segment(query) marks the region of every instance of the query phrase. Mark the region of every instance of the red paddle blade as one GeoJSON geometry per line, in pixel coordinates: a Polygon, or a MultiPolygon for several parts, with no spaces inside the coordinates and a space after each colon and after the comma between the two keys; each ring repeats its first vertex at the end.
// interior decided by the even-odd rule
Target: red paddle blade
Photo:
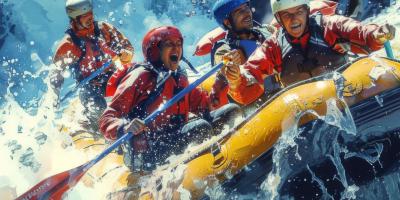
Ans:
{"type": "Polygon", "coordinates": [[[64,193],[74,186],[82,177],[86,173],[85,169],[83,165],[76,168],[66,171],[60,173],[52,176],[42,181],[26,192],[17,198],[16,200],[43,200],[52,199],[56,200],[61,199],[64,193]]]}

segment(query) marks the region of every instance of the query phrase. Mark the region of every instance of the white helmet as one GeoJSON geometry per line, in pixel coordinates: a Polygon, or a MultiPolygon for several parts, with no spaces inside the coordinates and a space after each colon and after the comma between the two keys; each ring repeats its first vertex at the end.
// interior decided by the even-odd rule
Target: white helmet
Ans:
{"type": "Polygon", "coordinates": [[[302,5],[306,5],[309,6],[309,0],[271,0],[271,5],[272,11],[274,15],[278,12],[284,10],[295,7],[302,5]]]}
{"type": "Polygon", "coordinates": [[[92,11],[93,7],[92,2],[91,0],[67,0],[66,3],[66,9],[67,15],[71,18],[75,19],[76,17],[87,13],[91,11],[92,11]]]}

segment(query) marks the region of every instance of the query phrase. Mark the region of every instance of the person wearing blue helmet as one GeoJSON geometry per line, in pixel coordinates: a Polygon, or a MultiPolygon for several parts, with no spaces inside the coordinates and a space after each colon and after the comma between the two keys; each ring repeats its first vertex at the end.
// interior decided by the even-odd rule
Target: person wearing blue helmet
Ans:
{"type": "Polygon", "coordinates": [[[214,17],[218,24],[225,29],[231,29],[237,32],[241,33],[248,34],[252,27],[253,27],[252,16],[251,10],[249,6],[249,0],[219,0],[214,4],[213,11],[214,17]]]}
{"type": "MultiPolygon", "coordinates": [[[[230,57],[231,60],[244,64],[250,56],[255,50],[259,46],[272,34],[276,31],[273,26],[263,24],[263,25],[253,21],[253,14],[251,9],[249,0],[218,0],[214,5],[213,10],[213,14],[216,21],[227,33],[225,38],[214,45],[211,52],[211,62],[213,65],[222,61],[224,57],[230,57]]],[[[280,86],[273,76],[267,78],[264,80],[268,83],[269,88],[265,91],[272,92],[280,88],[280,86]]],[[[224,85],[227,81],[223,75],[219,74],[216,81],[221,82],[219,85],[224,85]]]]}
{"type": "Polygon", "coordinates": [[[250,6],[249,0],[218,0],[213,7],[213,14],[216,21],[227,33],[225,39],[215,44],[212,50],[211,60],[213,64],[218,63],[222,57],[226,52],[238,49],[244,59],[250,56],[257,46],[257,44],[261,43],[275,30],[270,26],[256,24],[256,27],[254,24],[252,12],[250,6]]]}

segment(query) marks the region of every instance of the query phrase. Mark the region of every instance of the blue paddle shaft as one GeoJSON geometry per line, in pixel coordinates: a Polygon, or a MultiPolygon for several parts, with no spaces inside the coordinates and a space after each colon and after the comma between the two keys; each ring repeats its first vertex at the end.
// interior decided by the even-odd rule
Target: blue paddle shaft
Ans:
{"type": "Polygon", "coordinates": [[[391,45],[389,41],[386,41],[384,44],[384,46],[386,53],[389,58],[394,59],[394,56],[393,51],[391,45]]]}
{"type": "MultiPolygon", "coordinates": [[[[171,106],[177,102],[183,97],[199,85],[209,77],[219,70],[223,65],[223,63],[220,63],[212,68],[212,69],[205,74],[187,87],[185,88],[172,98],[162,105],[159,108],[144,119],[144,124],[148,125],[161,113],[171,106]]],[[[94,159],[88,163],[85,167],[85,171],[101,160],[110,153],[117,147],[124,143],[124,142],[129,141],[133,136],[133,132],[128,132],[130,133],[125,134],[117,140],[94,159]]]]}
{"type": "Polygon", "coordinates": [[[102,67],[98,69],[87,77],[81,81],[72,89],[63,97],[61,98],[60,103],[61,103],[66,99],[73,95],[76,90],[80,87],[88,83],[93,79],[96,77],[108,68],[112,62],[111,60],[107,62],[102,66],[102,67]]]}

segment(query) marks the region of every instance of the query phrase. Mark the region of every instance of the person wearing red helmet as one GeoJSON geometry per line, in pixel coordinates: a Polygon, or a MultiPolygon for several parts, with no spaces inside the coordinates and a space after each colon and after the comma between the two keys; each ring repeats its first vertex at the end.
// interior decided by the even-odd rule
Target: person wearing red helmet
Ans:
{"type": "Polygon", "coordinates": [[[242,68],[239,67],[240,63],[233,58],[237,57],[237,51],[226,55],[226,59],[233,60],[225,66],[223,71],[229,83],[229,94],[237,101],[245,105],[253,102],[263,95],[264,87],[263,82],[263,78],[274,73],[278,73],[283,86],[285,86],[332,71],[348,62],[347,55],[348,50],[354,53],[367,53],[381,49],[386,41],[394,39],[395,33],[395,29],[392,25],[386,24],[380,26],[375,24],[371,24],[363,25],[359,22],[347,17],[336,15],[328,16],[324,16],[319,13],[310,15],[309,0],[271,0],[271,7],[276,19],[282,27],[275,36],[268,39],[255,51],[242,68]],[[252,80],[243,74],[251,74],[252,80]]]}
{"type": "MultiPolygon", "coordinates": [[[[59,44],[54,55],[53,62],[56,67],[52,72],[50,76],[50,82],[52,87],[58,98],[64,79],[64,71],[68,69],[72,70],[74,78],[79,82],[90,75],[95,71],[103,66],[108,60],[118,58],[122,64],[130,64],[132,60],[134,49],[128,39],[112,25],[105,22],[98,22],[94,20],[93,9],[93,5],[91,0],[66,0],[66,12],[70,20],[70,25],[64,37],[59,44]]],[[[84,114],[89,120],[82,123],[90,132],[98,132],[98,118],[106,107],[106,101],[104,98],[105,89],[108,79],[111,75],[114,68],[112,64],[107,70],[83,86],[79,93],[79,97],[84,107],[84,114]]]]}
{"type": "Polygon", "coordinates": [[[127,150],[126,163],[132,169],[139,169],[132,164],[146,163],[140,167],[151,169],[160,164],[169,156],[174,153],[179,153],[191,141],[200,141],[215,130],[219,132],[223,123],[240,112],[239,107],[232,104],[225,105],[215,111],[211,104],[211,97],[206,91],[196,88],[178,102],[169,108],[152,122],[144,133],[145,126],[141,120],[154,111],[163,103],[170,99],[190,84],[184,69],[179,66],[183,53],[183,37],[177,28],[170,26],[163,26],[151,30],[145,35],[142,45],[143,54],[146,62],[131,68],[127,75],[123,78],[116,91],[111,102],[101,117],[99,122],[101,131],[107,139],[115,140],[125,133],[132,132],[136,135],[127,150]],[[189,121],[189,112],[197,115],[198,119],[189,121]],[[133,162],[132,156],[137,159],[142,158],[144,162],[133,162]]]}

